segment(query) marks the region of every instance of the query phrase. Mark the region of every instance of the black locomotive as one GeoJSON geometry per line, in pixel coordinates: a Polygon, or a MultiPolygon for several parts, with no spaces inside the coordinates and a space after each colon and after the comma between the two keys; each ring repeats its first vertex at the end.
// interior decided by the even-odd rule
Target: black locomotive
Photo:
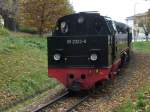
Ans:
{"type": "Polygon", "coordinates": [[[106,80],[113,76],[117,71],[120,65],[124,63],[129,60],[130,50],[130,46],[132,38],[132,35],[128,26],[122,23],[111,20],[111,18],[103,16],[96,12],[81,12],[62,17],[58,20],[54,31],[52,37],[48,37],[48,70],[49,76],[55,78],[65,85],[69,89],[78,91],[81,90],[85,90],[89,89],[93,87],[98,83],[104,80],[106,80]]]}

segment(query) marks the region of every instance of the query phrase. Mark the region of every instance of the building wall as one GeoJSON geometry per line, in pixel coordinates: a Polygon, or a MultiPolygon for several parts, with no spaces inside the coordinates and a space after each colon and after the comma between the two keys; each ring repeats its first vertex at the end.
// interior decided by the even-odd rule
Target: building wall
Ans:
{"type": "Polygon", "coordinates": [[[147,24],[147,15],[142,15],[144,16],[139,16],[135,17],[135,23],[134,21],[135,26],[141,27],[140,26],[141,22],[143,24],[147,24]]]}
{"type": "Polygon", "coordinates": [[[128,20],[126,21],[129,26],[132,27],[133,27],[134,23],[134,20],[128,20]]]}
{"type": "Polygon", "coordinates": [[[126,22],[132,29],[133,37],[133,38],[135,41],[139,39],[143,40],[141,39],[144,38],[145,38],[144,30],[143,29],[142,24],[147,24],[148,16],[147,18],[147,13],[143,13],[141,14],[136,14],[135,16],[127,17],[126,22]]]}

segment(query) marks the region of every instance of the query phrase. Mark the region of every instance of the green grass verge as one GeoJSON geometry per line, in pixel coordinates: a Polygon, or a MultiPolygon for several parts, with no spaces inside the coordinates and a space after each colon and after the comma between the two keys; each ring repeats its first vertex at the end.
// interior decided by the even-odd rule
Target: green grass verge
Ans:
{"type": "Polygon", "coordinates": [[[52,88],[57,87],[58,83],[52,79],[48,78],[47,68],[47,39],[45,38],[41,38],[37,36],[28,35],[24,34],[15,34],[10,32],[5,29],[0,29],[0,109],[1,109],[10,105],[20,100],[33,95],[48,88],[52,88]]]}
{"type": "Polygon", "coordinates": [[[129,99],[120,106],[113,110],[113,112],[150,112],[150,101],[149,97],[150,93],[150,86],[148,82],[147,84],[145,84],[143,88],[142,88],[137,92],[135,93],[134,98],[129,99]]]}
{"type": "MultiPolygon", "coordinates": [[[[128,99],[122,104],[122,105],[117,108],[114,109],[113,112],[150,112],[150,99],[148,98],[150,94],[150,83],[148,82],[144,84],[142,88],[140,88],[138,92],[136,92],[134,97],[136,98],[132,99],[134,98],[128,99]]],[[[149,41],[147,42],[134,42],[133,45],[133,51],[143,53],[148,53],[149,55],[150,51],[150,43],[149,41]]]]}
{"type": "Polygon", "coordinates": [[[150,41],[145,42],[147,41],[143,42],[134,42],[133,45],[133,50],[136,52],[146,53],[150,53],[150,41]]]}

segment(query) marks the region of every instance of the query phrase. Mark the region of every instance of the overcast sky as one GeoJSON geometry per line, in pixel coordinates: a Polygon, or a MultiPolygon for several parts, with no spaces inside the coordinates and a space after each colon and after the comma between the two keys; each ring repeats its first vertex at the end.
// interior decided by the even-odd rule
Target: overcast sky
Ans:
{"type": "Polygon", "coordinates": [[[125,22],[125,19],[126,17],[134,15],[134,8],[135,10],[136,15],[137,13],[146,12],[150,7],[150,0],[144,1],[146,0],[70,0],[71,4],[73,5],[74,9],[76,12],[89,11],[98,11],[103,15],[108,16],[114,19],[115,20],[123,22],[125,22]]]}

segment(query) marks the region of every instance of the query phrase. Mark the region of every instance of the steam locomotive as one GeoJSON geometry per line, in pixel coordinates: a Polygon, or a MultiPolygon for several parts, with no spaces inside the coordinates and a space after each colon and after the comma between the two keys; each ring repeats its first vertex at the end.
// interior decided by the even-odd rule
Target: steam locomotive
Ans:
{"type": "Polygon", "coordinates": [[[58,19],[56,26],[51,37],[48,37],[48,73],[49,77],[55,78],[63,84],[67,88],[71,90],[76,91],[88,90],[95,87],[98,84],[105,80],[108,80],[114,76],[117,72],[120,66],[129,61],[130,57],[130,48],[131,44],[132,36],[130,29],[126,24],[114,21],[111,18],[100,15],[98,12],[79,12],[81,13],[76,13],[64,16],[58,19]]]}

